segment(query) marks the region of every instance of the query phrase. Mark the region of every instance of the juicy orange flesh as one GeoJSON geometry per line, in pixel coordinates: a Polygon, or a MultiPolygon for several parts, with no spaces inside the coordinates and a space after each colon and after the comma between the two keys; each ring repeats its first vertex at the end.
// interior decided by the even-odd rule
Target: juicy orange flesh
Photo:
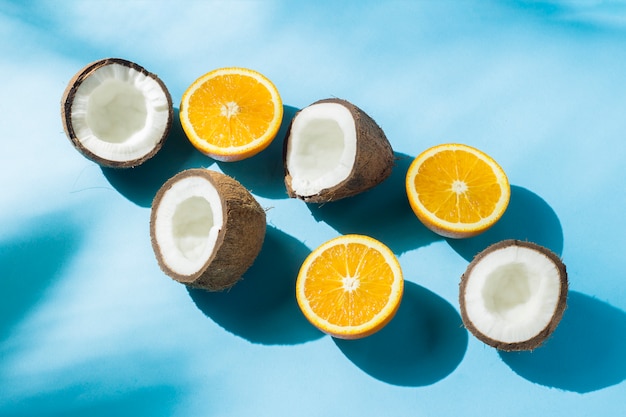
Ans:
{"type": "Polygon", "coordinates": [[[312,263],[307,271],[306,284],[304,291],[310,307],[317,315],[332,324],[340,326],[358,326],[368,322],[385,307],[390,297],[394,275],[392,270],[381,253],[361,243],[349,243],[332,246],[320,254],[312,263]],[[347,279],[348,285],[352,290],[344,289],[344,279],[347,279]]]}
{"type": "Polygon", "coordinates": [[[274,117],[275,110],[271,94],[265,86],[252,77],[239,74],[225,74],[214,77],[203,84],[189,97],[188,118],[196,133],[200,138],[218,147],[236,147],[245,145],[264,135],[274,117]]]}
{"type": "Polygon", "coordinates": [[[423,162],[414,178],[414,185],[420,201],[426,209],[437,217],[448,222],[469,224],[478,222],[492,214],[502,192],[498,180],[490,166],[484,161],[472,153],[461,150],[446,150],[438,153],[423,162]]]}

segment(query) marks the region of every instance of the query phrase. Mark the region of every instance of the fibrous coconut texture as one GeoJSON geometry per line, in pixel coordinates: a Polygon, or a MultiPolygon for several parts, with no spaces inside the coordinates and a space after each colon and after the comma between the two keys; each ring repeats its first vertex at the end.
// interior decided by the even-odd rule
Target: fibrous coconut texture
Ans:
{"type": "Polygon", "coordinates": [[[167,137],[173,118],[173,109],[171,97],[164,83],[154,74],[135,63],[120,58],[107,58],[90,64],[81,69],[70,81],[62,96],[61,111],[62,121],[65,132],[75,148],[86,157],[104,167],[123,168],[138,166],[153,156],[159,151],[167,137]]]}
{"type": "Polygon", "coordinates": [[[188,286],[213,291],[222,290],[233,286],[253,263],[261,249],[266,231],[266,213],[249,191],[236,180],[224,174],[206,169],[199,168],[184,171],[171,178],[160,189],[153,200],[150,222],[151,243],[160,267],[171,278],[188,286]]]}
{"type": "Polygon", "coordinates": [[[394,163],[393,150],[382,129],[374,120],[358,107],[345,100],[332,98],[318,101],[298,111],[292,120],[287,134],[284,147],[285,183],[288,196],[314,203],[323,203],[337,200],[355,195],[376,186],[390,176],[394,163]]]}
{"type": "Polygon", "coordinates": [[[565,309],[568,290],[566,267],[558,256],[546,248],[533,243],[515,240],[505,240],[489,247],[477,255],[469,265],[461,279],[459,300],[462,319],[468,330],[481,341],[498,349],[508,351],[531,350],[537,348],[553,333],[561,319],[565,309]]]}

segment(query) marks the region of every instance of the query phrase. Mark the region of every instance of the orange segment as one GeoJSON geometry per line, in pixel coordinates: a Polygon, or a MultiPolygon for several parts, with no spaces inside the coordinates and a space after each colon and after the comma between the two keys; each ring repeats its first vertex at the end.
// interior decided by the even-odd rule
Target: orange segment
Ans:
{"type": "Polygon", "coordinates": [[[313,251],[302,264],[296,283],[296,297],[303,314],[314,326],[335,337],[350,339],[365,337],[374,333],[386,325],[394,315],[400,303],[403,290],[403,279],[400,266],[395,256],[390,249],[380,242],[370,237],[359,235],[346,235],[328,241],[313,251]]]}
{"type": "Polygon", "coordinates": [[[510,197],[510,185],[502,168],[490,157],[479,150],[469,146],[460,144],[443,144],[431,148],[416,157],[409,168],[406,178],[406,189],[410,205],[417,216],[428,228],[443,236],[455,238],[462,238],[476,235],[488,229],[501,217],[507,208],[510,197]]]}
{"type": "Polygon", "coordinates": [[[203,153],[217,160],[224,161],[235,161],[251,157],[269,146],[279,130],[283,114],[282,100],[274,84],[263,75],[255,71],[243,68],[222,68],[210,72],[197,79],[183,94],[180,107],[180,118],[183,129],[192,144],[203,153]]]}

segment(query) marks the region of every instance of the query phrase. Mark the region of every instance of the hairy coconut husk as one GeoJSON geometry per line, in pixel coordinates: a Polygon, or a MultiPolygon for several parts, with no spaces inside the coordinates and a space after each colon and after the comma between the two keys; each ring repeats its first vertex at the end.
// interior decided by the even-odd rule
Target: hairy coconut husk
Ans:
{"type": "Polygon", "coordinates": [[[162,147],[168,135],[173,119],[173,106],[171,96],[167,88],[161,79],[157,75],[150,72],[141,66],[133,62],[119,58],[106,58],[88,64],[76,73],[70,80],[62,96],[61,103],[61,118],[64,131],[74,147],[85,157],[104,167],[117,168],[129,168],[138,166],[154,156],[162,147]],[[169,114],[167,126],[162,136],[152,151],[141,157],[136,159],[124,161],[114,161],[102,158],[94,153],[83,145],[78,138],[72,124],[71,116],[73,103],[78,89],[83,81],[88,78],[97,70],[103,67],[112,64],[117,64],[122,65],[137,71],[154,80],[158,83],[165,94],[168,102],[169,114]]]}
{"type": "Polygon", "coordinates": [[[244,186],[234,179],[224,174],[206,169],[189,169],[178,174],[166,182],[157,193],[153,202],[150,223],[151,240],[153,249],[160,267],[166,274],[175,280],[191,287],[214,291],[222,290],[230,287],[237,283],[253,263],[261,249],[264,240],[266,228],[266,214],[257,201],[244,186]],[[191,275],[181,275],[172,270],[164,261],[160,246],[155,236],[156,209],[159,205],[166,191],[176,182],[190,176],[201,176],[207,179],[217,190],[222,203],[223,223],[212,253],[200,270],[191,275]]]}
{"type": "Polygon", "coordinates": [[[463,322],[466,328],[477,338],[486,344],[504,351],[517,351],[532,350],[542,345],[552,334],[560,322],[566,308],[568,289],[568,282],[566,266],[558,256],[547,248],[531,242],[510,239],[495,243],[476,255],[465,271],[461,278],[459,292],[460,311],[463,322]],[[526,247],[542,253],[553,262],[557,269],[560,281],[560,291],[558,301],[551,319],[545,327],[533,337],[527,340],[519,342],[509,343],[494,339],[486,335],[476,328],[468,316],[466,308],[464,295],[466,290],[467,283],[474,267],[486,256],[492,252],[510,246],[526,247]]]}
{"type": "Polygon", "coordinates": [[[394,156],[392,147],[381,127],[367,114],[362,110],[348,101],[336,98],[330,98],[317,101],[310,106],[322,103],[335,103],[346,107],[352,115],[356,129],[356,152],[355,161],[351,172],[347,178],[334,186],[325,189],[314,195],[308,195],[304,196],[296,194],[292,188],[292,176],[288,169],[286,160],[288,145],[291,133],[291,126],[302,110],[296,113],[288,129],[284,145],[283,155],[285,174],[285,184],[289,197],[301,199],[308,203],[326,203],[355,195],[372,188],[382,182],[390,176],[394,163],[394,156]]]}

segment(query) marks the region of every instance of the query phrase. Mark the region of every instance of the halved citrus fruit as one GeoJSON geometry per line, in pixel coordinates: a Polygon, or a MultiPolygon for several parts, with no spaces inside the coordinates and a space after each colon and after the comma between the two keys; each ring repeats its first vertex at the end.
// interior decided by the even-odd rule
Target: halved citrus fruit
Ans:
{"type": "Polygon", "coordinates": [[[269,146],[279,130],[283,115],[282,100],[275,85],[267,78],[258,72],[244,68],[233,67],[216,69],[198,78],[183,94],[180,107],[180,118],[183,129],[192,144],[200,151],[212,158],[221,161],[238,161],[255,155],[269,146]]]}
{"type": "Polygon", "coordinates": [[[372,334],[383,328],[394,316],[400,304],[404,285],[402,273],[398,260],[390,249],[382,243],[370,237],[361,235],[344,235],[328,241],[317,248],[306,258],[302,265],[296,281],[296,296],[298,304],[306,318],[318,329],[337,338],[350,339],[361,338],[372,334]]]}
{"type": "Polygon", "coordinates": [[[505,172],[492,158],[476,148],[461,144],[441,144],[428,149],[416,157],[408,169],[406,180],[406,189],[409,202],[416,215],[426,227],[443,236],[454,238],[464,238],[476,235],[486,230],[496,223],[504,213],[508,205],[510,197],[510,186],[505,172]]]}

